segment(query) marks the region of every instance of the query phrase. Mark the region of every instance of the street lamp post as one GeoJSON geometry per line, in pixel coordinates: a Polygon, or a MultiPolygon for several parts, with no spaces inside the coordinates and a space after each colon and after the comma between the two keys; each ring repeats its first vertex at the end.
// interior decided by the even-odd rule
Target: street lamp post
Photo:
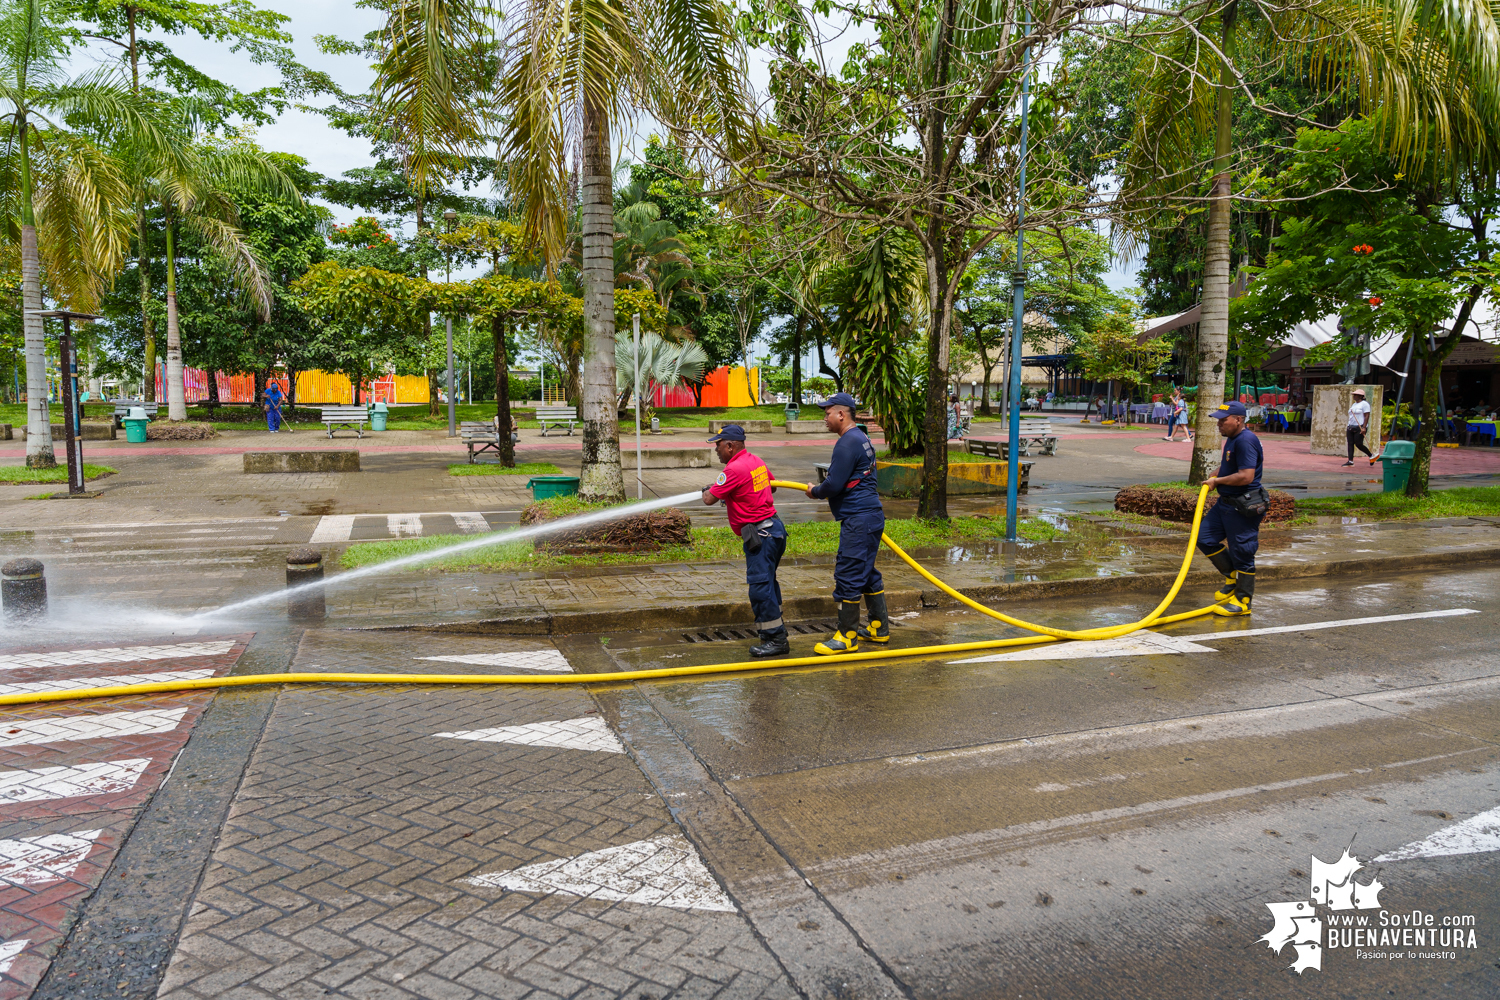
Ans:
{"type": "MultiPolygon", "coordinates": [[[[448,425],[448,437],[456,436],[455,382],[454,375],[454,354],[452,328],[452,314],[445,316],[446,352],[446,382],[448,425]]],[[[451,234],[457,217],[456,210],[449,208],[442,214],[451,234]]],[[[451,283],[451,251],[445,251],[445,259],[446,263],[445,280],[451,283]]]]}
{"type": "Polygon", "coordinates": [[[68,497],[88,496],[85,487],[84,466],[82,450],[81,406],[79,399],[76,347],[71,334],[71,320],[92,321],[103,317],[64,310],[31,311],[31,315],[44,318],[61,318],[64,329],[59,340],[59,363],[62,401],[65,415],[66,446],[68,475],[68,497]]]}
{"type": "MultiPolygon", "coordinates": [[[[1014,307],[1007,400],[1009,413],[1009,447],[1007,477],[1007,506],[1006,539],[1013,542],[1018,539],[1018,493],[1019,479],[1021,366],[1025,275],[1023,263],[1024,237],[1024,218],[1030,72],[1029,45],[1023,54],[1023,75],[1021,95],[1021,122],[1019,152],[1019,186],[1017,208],[1017,239],[1016,266],[1013,276],[1013,291],[1014,307]]],[[[1022,33],[1029,33],[1029,9],[1022,21],[1022,33]]]]}

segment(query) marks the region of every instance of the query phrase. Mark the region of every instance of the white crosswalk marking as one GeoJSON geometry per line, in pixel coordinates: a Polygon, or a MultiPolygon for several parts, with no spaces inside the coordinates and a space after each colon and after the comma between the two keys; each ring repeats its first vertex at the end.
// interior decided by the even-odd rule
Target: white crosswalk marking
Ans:
{"type": "Polygon", "coordinates": [[[183,643],[153,646],[116,647],[80,650],[6,654],[0,655],[0,670],[36,667],[84,665],[143,661],[225,654],[234,646],[235,640],[183,643]]]}
{"type": "Polygon", "coordinates": [[[464,879],[468,884],[545,894],[562,893],[590,898],[672,907],[677,909],[735,912],[735,908],[701,860],[694,848],[678,834],[590,852],[576,857],[527,866],[511,871],[486,874],[464,879]]]}
{"type": "Polygon", "coordinates": [[[178,726],[187,709],[180,709],[111,713],[16,721],[8,721],[0,715],[0,747],[39,744],[170,732],[178,726]]]}
{"type": "Polygon", "coordinates": [[[387,529],[393,538],[422,536],[421,514],[392,514],[387,516],[387,529]]]}
{"type": "Polygon", "coordinates": [[[1375,858],[1374,862],[1391,862],[1418,858],[1450,856],[1500,851],[1500,806],[1466,820],[1437,831],[1422,841],[1415,842],[1375,858]]]}
{"type": "Polygon", "coordinates": [[[53,834],[16,840],[0,839],[0,881],[28,888],[37,888],[68,878],[87,857],[101,831],[96,829],[65,834],[53,834]]]}
{"type": "Polygon", "coordinates": [[[554,650],[538,650],[421,657],[415,658],[420,660],[485,665],[510,669],[556,672],[571,672],[571,666],[561,652],[554,650]]]}
{"type": "Polygon", "coordinates": [[[68,678],[22,683],[0,684],[0,696],[69,690],[80,690],[132,684],[160,683],[208,678],[214,676],[214,669],[203,669],[103,676],[90,678],[68,678]]]}
{"type": "Polygon", "coordinates": [[[1048,643],[1040,646],[952,662],[961,663],[975,663],[1107,657],[1134,655],[1152,655],[1197,652],[1217,652],[1213,648],[1201,645],[1184,638],[1158,633],[1144,631],[1116,639],[1076,642],[1048,643]]]}
{"type": "Polygon", "coordinates": [[[624,747],[602,718],[586,716],[574,719],[480,730],[437,733],[435,737],[487,742],[507,743],[530,746],[543,746],[615,753],[625,753],[624,747]]]}
{"type": "Polygon", "coordinates": [[[0,803],[32,802],[81,796],[126,792],[133,788],[150,762],[150,758],[134,758],[121,760],[27,770],[0,771],[0,803]]]}
{"type": "Polygon", "coordinates": [[[320,519],[309,540],[309,544],[331,543],[348,541],[352,532],[355,519],[355,515],[324,515],[320,519]]]}
{"type": "Polygon", "coordinates": [[[29,939],[18,939],[0,943],[0,974],[7,973],[14,961],[21,953],[29,943],[29,939]]]}
{"type": "Polygon", "coordinates": [[[481,514],[474,512],[456,512],[451,515],[460,533],[484,533],[491,530],[489,523],[481,514]]]}

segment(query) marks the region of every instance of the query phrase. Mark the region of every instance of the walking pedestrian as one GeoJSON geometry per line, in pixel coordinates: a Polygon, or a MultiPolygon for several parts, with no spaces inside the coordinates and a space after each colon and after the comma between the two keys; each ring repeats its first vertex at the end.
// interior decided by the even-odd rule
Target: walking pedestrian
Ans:
{"type": "Polygon", "coordinates": [[[1220,404],[1216,413],[1220,433],[1224,438],[1220,469],[1206,483],[1217,490],[1219,500],[1203,515],[1197,546],[1225,577],[1224,583],[1214,595],[1215,613],[1227,616],[1251,614],[1259,525],[1269,508],[1269,496],[1262,486],[1263,450],[1257,436],[1246,427],[1246,408],[1240,401],[1220,404]]]}
{"type": "Polygon", "coordinates": [[[787,544],[787,532],[776,511],[772,497],[771,476],[765,462],[746,449],[744,429],[731,423],[709,440],[725,470],[702,493],[704,505],[711,505],[723,499],[731,529],[741,538],[746,561],[746,582],[760,642],[749,649],[750,656],[757,658],[787,655],[790,651],[788,636],[781,613],[781,592],[776,574],[787,544]]]}
{"type": "Polygon", "coordinates": [[[1344,467],[1354,466],[1354,454],[1356,447],[1367,456],[1372,466],[1376,458],[1365,444],[1365,437],[1371,414],[1371,408],[1365,397],[1364,389],[1356,388],[1352,391],[1352,403],[1349,409],[1346,429],[1347,457],[1344,467]]]}
{"type": "Polygon", "coordinates": [[[825,427],[839,435],[824,482],[807,488],[809,498],[827,500],[832,514],[840,524],[840,536],[834,571],[834,597],[838,604],[838,623],[835,635],[815,645],[815,652],[826,655],[857,651],[860,639],[879,644],[889,643],[889,622],[882,577],[874,564],[884,530],[885,517],[877,489],[875,450],[866,434],[855,425],[855,400],[849,393],[837,392],[820,405],[825,409],[825,427]],[[860,601],[862,596],[868,609],[869,627],[859,626],[860,601]]]}
{"type": "Polygon", "coordinates": [[[1186,441],[1191,442],[1194,436],[1188,425],[1188,410],[1186,402],[1179,389],[1174,389],[1172,396],[1169,434],[1164,440],[1175,441],[1177,429],[1179,425],[1187,436],[1186,441]]]}
{"type": "Polygon", "coordinates": [[[268,380],[264,396],[264,406],[269,433],[275,433],[279,432],[281,421],[281,408],[284,396],[278,381],[268,380]]]}

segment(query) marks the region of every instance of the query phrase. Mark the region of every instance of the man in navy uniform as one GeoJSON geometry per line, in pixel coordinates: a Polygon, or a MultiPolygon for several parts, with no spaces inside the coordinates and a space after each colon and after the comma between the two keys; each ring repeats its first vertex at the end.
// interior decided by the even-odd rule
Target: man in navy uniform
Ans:
{"type": "Polygon", "coordinates": [[[776,511],[772,497],[771,476],[765,462],[746,449],[744,429],[732,423],[707,441],[715,445],[716,454],[725,469],[702,493],[704,504],[711,505],[723,499],[731,528],[741,538],[746,560],[746,577],[750,602],[755,616],[760,642],[749,649],[750,656],[757,658],[786,655],[791,651],[781,611],[781,592],[776,574],[787,544],[787,532],[776,511]]]}
{"type": "Polygon", "coordinates": [[[1269,496],[1262,487],[1263,449],[1256,435],[1246,428],[1246,410],[1242,402],[1232,401],[1220,405],[1216,413],[1220,434],[1225,438],[1218,473],[1207,480],[1207,485],[1216,488],[1219,496],[1218,502],[1204,514],[1197,543],[1199,548],[1226,578],[1214,596],[1216,613],[1228,616],[1250,614],[1254,589],[1255,567],[1259,525],[1269,506],[1269,496]]]}
{"type": "Polygon", "coordinates": [[[886,521],[877,490],[875,450],[866,434],[855,424],[855,399],[848,393],[838,392],[821,404],[825,412],[825,427],[839,435],[824,482],[807,488],[809,498],[827,499],[834,518],[840,522],[840,537],[834,572],[834,596],[838,604],[838,629],[834,636],[814,646],[815,652],[827,655],[857,651],[860,639],[880,644],[889,643],[889,623],[882,577],[874,565],[886,521]],[[861,596],[867,605],[870,620],[867,628],[858,625],[861,596]]]}

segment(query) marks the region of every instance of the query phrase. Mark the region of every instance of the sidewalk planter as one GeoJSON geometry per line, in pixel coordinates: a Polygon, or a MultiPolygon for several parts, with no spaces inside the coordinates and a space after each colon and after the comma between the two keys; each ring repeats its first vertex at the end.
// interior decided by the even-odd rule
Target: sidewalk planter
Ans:
{"type": "Polygon", "coordinates": [[[829,433],[823,419],[811,420],[787,420],[786,429],[788,434],[804,434],[829,433]]]}
{"type": "Polygon", "coordinates": [[[1396,440],[1387,442],[1381,456],[1383,472],[1383,492],[1402,492],[1406,489],[1409,479],[1415,451],[1415,443],[1407,440],[1396,440]]]}
{"type": "Polygon", "coordinates": [[[542,475],[530,477],[526,487],[532,491],[534,500],[540,500],[552,497],[577,495],[581,477],[561,475],[542,475]]]}
{"type": "Polygon", "coordinates": [[[772,421],[768,419],[752,419],[748,420],[709,420],[709,429],[711,434],[716,434],[731,424],[740,426],[746,434],[768,434],[772,432],[772,421]]]}
{"type": "Polygon", "coordinates": [[[370,416],[370,429],[374,432],[387,430],[388,408],[386,402],[377,402],[372,405],[370,416]]]}
{"type": "Polygon", "coordinates": [[[275,473],[360,472],[359,454],[358,450],[322,450],[308,451],[246,452],[243,456],[243,471],[248,474],[275,473]]]}
{"type": "MultiPolygon", "coordinates": [[[[990,463],[950,463],[948,467],[947,490],[949,495],[995,494],[1008,492],[1008,462],[990,463]]],[[[916,497],[920,492],[922,468],[920,463],[912,465],[877,461],[877,488],[880,495],[903,498],[916,497]]],[[[1034,462],[1022,460],[1019,464],[1020,478],[1018,492],[1026,492],[1029,485],[1029,475],[1034,462]]]]}
{"type": "MultiPolygon", "coordinates": [[[[642,448],[641,453],[642,457],[641,468],[646,469],[694,468],[709,468],[716,464],[715,453],[713,447],[690,447],[688,448],[642,448]]],[[[632,446],[622,447],[621,456],[622,466],[628,470],[634,470],[636,461],[636,449],[632,446]]]]}

